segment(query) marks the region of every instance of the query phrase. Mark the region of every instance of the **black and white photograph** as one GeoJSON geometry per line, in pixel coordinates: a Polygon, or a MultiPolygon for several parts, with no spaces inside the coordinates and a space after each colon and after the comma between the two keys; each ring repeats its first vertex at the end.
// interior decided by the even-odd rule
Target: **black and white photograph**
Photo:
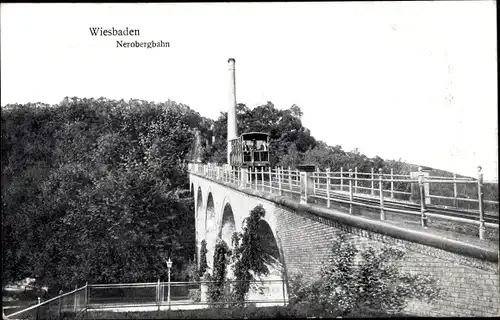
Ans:
{"type": "Polygon", "coordinates": [[[191,319],[479,317],[500,317],[500,277],[498,159],[497,1],[458,1],[204,2],[136,3],[4,3],[0,4],[2,280],[2,319],[191,319]]]}

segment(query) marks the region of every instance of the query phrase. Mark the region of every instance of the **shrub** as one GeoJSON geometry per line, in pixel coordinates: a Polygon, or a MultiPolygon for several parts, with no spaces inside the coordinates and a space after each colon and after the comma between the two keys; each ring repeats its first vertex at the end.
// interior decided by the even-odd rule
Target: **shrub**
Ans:
{"type": "Polygon", "coordinates": [[[188,299],[189,299],[193,302],[200,302],[201,300],[201,290],[199,289],[191,289],[189,290],[188,299]]]}
{"type": "Polygon", "coordinates": [[[409,299],[420,299],[431,302],[439,297],[441,289],[436,287],[436,279],[426,275],[414,275],[401,273],[395,262],[403,258],[405,253],[399,249],[385,248],[378,250],[369,248],[359,253],[353,244],[348,241],[341,235],[333,244],[331,262],[323,267],[318,277],[305,281],[302,275],[294,275],[291,284],[291,290],[294,296],[292,302],[296,305],[306,306],[314,310],[325,310],[328,314],[345,316],[355,312],[366,314],[388,314],[403,311],[409,299]]]}
{"type": "Polygon", "coordinates": [[[208,267],[206,256],[206,255],[208,251],[206,246],[207,246],[206,240],[204,238],[201,243],[200,254],[200,261],[199,276],[202,277],[205,273],[208,267]]]}

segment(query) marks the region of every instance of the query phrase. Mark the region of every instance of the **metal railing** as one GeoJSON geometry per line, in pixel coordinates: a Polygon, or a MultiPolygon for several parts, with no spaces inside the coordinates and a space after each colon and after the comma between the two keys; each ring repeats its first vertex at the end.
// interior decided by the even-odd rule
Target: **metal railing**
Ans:
{"type": "Polygon", "coordinates": [[[87,300],[87,285],[69,292],[62,294],[56,297],[19,311],[4,316],[4,319],[50,319],[59,318],[57,319],[66,318],[75,318],[81,314],[86,310],[87,300]]]}
{"type": "MultiPolygon", "coordinates": [[[[219,301],[210,301],[207,293],[209,284],[216,282],[212,281],[184,282],[158,282],[143,283],[99,284],[93,284],[88,286],[89,290],[87,310],[121,309],[128,308],[148,308],[152,310],[173,309],[184,309],[188,306],[201,308],[219,305],[234,305],[238,303],[233,298],[230,294],[223,295],[219,301]]],[[[253,289],[242,303],[245,305],[251,304],[262,305],[285,305],[289,302],[286,290],[285,280],[255,280],[250,282],[253,289]]],[[[227,280],[225,283],[225,290],[229,290],[236,283],[242,281],[236,280],[227,280]]]]}
{"type": "Polygon", "coordinates": [[[217,301],[210,301],[208,294],[208,286],[215,281],[181,282],[166,282],[136,283],[102,284],[87,284],[81,288],[72,291],[20,311],[4,316],[5,319],[49,319],[76,318],[84,312],[100,310],[136,308],[156,310],[175,309],[185,309],[191,307],[204,308],[202,307],[249,305],[263,306],[288,305],[288,297],[285,280],[279,280],[258,280],[250,281],[251,290],[243,302],[235,301],[229,291],[239,280],[227,280],[224,285],[226,293],[217,301]]]}
{"type": "Polygon", "coordinates": [[[302,172],[290,168],[286,169],[281,167],[269,168],[232,168],[227,165],[203,164],[190,164],[190,172],[201,174],[211,179],[221,181],[256,190],[291,196],[298,195],[307,202],[307,198],[325,199],[328,207],[334,202],[349,205],[349,212],[353,214],[353,206],[380,210],[380,219],[385,221],[385,212],[401,213],[420,216],[422,226],[427,227],[429,217],[475,225],[479,225],[479,238],[484,240],[486,227],[498,230],[498,181],[484,181],[480,166],[478,168],[478,178],[446,177],[430,176],[419,168],[419,171],[409,175],[395,174],[391,168],[390,173],[383,173],[381,169],[376,174],[373,169],[369,173],[363,172],[358,172],[357,168],[346,171],[342,168],[337,172],[326,171],[302,172]],[[484,186],[493,184],[495,199],[484,199],[484,186]]]}

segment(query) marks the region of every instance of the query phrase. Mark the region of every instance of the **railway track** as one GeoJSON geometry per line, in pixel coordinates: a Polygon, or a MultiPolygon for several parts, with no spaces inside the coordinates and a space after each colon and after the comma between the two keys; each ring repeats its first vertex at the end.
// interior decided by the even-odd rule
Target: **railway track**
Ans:
{"type": "MultiPolygon", "coordinates": [[[[472,220],[479,220],[479,213],[475,211],[462,210],[457,208],[448,208],[432,205],[426,205],[426,212],[472,220]]],[[[410,211],[420,212],[421,208],[419,204],[408,203],[384,199],[384,207],[388,209],[394,209],[410,211]]],[[[380,200],[376,198],[364,197],[356,195],[352,197],[354,202],[375,206],[380,206],[380,200]]],[[[499,219],[498,215],[490,212],[485,212],[484,217],[485,222],[494,223],[499,223],[499,219]]],[[[336,199],[345,201],[349,201],[349,195],[332,192],[330,194],[330,199],[334,201],[336,199]]],[[[317,190],[316,193],[318,196],[325,197],[327,196],[326,191],[321,190],[317,190]]]]}

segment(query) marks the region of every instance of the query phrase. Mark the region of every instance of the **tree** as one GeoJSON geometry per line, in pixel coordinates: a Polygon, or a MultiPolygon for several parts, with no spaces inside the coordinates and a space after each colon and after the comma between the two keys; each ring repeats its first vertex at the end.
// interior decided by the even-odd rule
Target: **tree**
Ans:
{"type": "Polygon", "coordinates": [[[75,284],[85,282],[148,281],[164,275],[166,271],[157,254],[167,252],[175,257],[174,280],[194,254],[194,205],[192,199],[178,197],[187,186],[187,175],[185,163],[196,128],[203,132],[210,123],[184,105],[169,101],[157,104],[139,100],[80,99],[67,97],[59,105],[49,106],[34,104],[5,106],[2,110],[2,189],[3,277],[6,282],[32,277],[52,288],[73,288],[75,284]]]}
{"type": "Polygon", "coordinates": [[[267,275],[269,270],[266,264],[270,262],[271,257],[266,254],[265,248],[262,248],[258,231],[258,225],[261,218],[265,215],[265,211],[261,204],[251,210],[249,217],[245,218],[245,223],[242,234],[233,234],[232,241],[235,246],[234,250],[234,262],[233,269],[235,278],[239,281],[233,286],[233,295],[238,302],[242,304],[250,288],[250,281],[256,280],[254,275],[267,275]]]}
{"type": "Polygon", "coordinates": [[[206,273],[206,280],[209,281],[207,295],[207,299],[211,306],[220,308],[225,306],[225,303],[223,303],[228,297],[227,293],[228,289],[226,278],[227,274],[227,267],[231,253],[228,246],[224,240],[219,239],[216,244],[214,253],[213,268],[213,275],[206,273]]]}
{"type": "Polygon", "coordinates": [[[199,273],[200,277],[204,275],[208,267],[206,255],[208,251],[206,246],[207,246],[206,240],[204,238],[201,242],[200,257],[200,264],[199,273]]]}

